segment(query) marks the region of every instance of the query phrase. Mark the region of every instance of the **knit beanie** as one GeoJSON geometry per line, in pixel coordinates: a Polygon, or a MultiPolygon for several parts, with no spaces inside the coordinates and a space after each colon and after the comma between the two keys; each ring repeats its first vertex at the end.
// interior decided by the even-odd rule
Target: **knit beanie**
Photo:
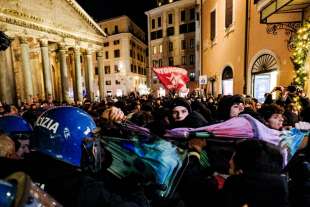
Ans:
{"type": "Polygon", "coordinates": [[[186,108],[187,108],[188,112],[191,113],[192,111],[190,103],[185,99],[180,97],[178,97],[173,100],[172,101],[170,109],[172,110],[174,108],[178,106],[182,106],[186,108]]]}

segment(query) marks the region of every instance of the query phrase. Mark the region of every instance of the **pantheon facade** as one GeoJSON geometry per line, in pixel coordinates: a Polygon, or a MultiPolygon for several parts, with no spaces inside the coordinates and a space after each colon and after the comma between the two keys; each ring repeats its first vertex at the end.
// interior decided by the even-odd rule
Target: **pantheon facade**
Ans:
{"type": "Polygon", "coordinates": [[[74,0],[0,0],[0,30],[10,37],[11,43],[10,47],[4,51],[0,51],[0,95],[2,103],[17,104],[23,102],[30,102],[34,99],[51,99],[70,102],[77,101],[82,101],[84,96],[92,100],[103,98],[103,57],[102,52],[104,39],[107,38],[105,34],[96,23],[74,0]]]}

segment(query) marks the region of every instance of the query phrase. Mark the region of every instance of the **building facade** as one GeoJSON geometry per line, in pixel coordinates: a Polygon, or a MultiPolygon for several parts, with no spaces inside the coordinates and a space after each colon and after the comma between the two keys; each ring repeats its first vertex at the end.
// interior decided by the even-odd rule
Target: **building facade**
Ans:
{"type": "Polygon", "coordinates": [[[202,0],[202,42],[203,46],[202,53],[202,73],[208,76],[208,83],[205,88],[208,94],[250,94],[262,101],[264,97],[264,93],[269,92],[277,85],[287,86],[292,82],[294,74],[294,66],[291,60],[291,45],[292,38],[301,24],[303,20],[285,21],[286,23],[274,21],[274,22],[265,22],[261,21],[260,6],[257,1],[251,0],[240,1],[236,0],[202,0]]]}
{"type": "MultiPolygon", "coordinates": [[[[181,0],[177,1],[169,0],[170,1],[157,0],[158,7],[146,12],[148,24],[148,36],[149,58],[149,62],[150,68],[155,67],[170,66],[177,66],[187,70],[191,82],[188,87],[192,89],[197,87],[197,81],[200,74],[200,6],[199,1],[193,0],[181,0]]],[[[151,69],[148,77],[153,91],[162,91],[163,89],[156,76],[151,69]]]]}
{"type": "Polygon", "coordinates": [[[141,94],[147,93],[147,61],[146,54],[147,46],[144,31],[140,28],[127,16],[122,16],[102,21],[98,23],[108,36],[104,41],[104,47],[103,51],[104,57],[104,88],[105,86],[104,94],[107,95],[120,96],[129,94],[131,92],[138,92],[141,94]]]}
{"type": "MultiPolygon", "coordinates": [[[[300,34],[297,32],[303,29],[305,23],[310,21],[310,0],[288,0],[282,1],[278,0],[274,1],[268,0],[255,0],[254,2],[256,5],[257,12],[259,13],[260,22],[263,24],[271,25],[269,28],[272,33],[276,34],[278,30],[282,29],[284,28],[291,37],[296,38],[300,34]]],[[[306,95],[310,96],[310,53],[306,54],[304,67],[307,74],[304,86],[304,90],[306,95]]],[[[288,44],[287,45],[290,50],[290,56],[291,62],[295,61],[294,58],[295,48],[297,48],[296,42],[291,41],[295,39],[288,39],[288,44]]],[[[293,76],[288,77],[284,74],[279,74],[282,76],[282,80],[288,78],[290,82],[297,77],[296,69],[293,73],[293,76]]],[[[310,36],[310,32],[305,36],[310,36]]],[[[310,46],[310,42],[308,40],[308,46],[310,46]]]]}
{"type": "Polygon", "coordinates": [[[0,28],[11,40],[11,44],[9,48],[0,52],[0,96],[2,102],[9,103],[31,102],[35,98],[42,99],[53,98],[57,100],[70,102],[77,101],[82,101],[85,96],[92,100],[96,98],[103,98],[103,88],[99,83],[103,78],[103,74],[95,75],[95,70],[103,71],[103,55],[102,51],[105,34],[101,29],[77,3],[73,0],[40,0],[14,1],[0,0],[0,28]],[[95,69],[97,64],[99,69],[95,69]]]}

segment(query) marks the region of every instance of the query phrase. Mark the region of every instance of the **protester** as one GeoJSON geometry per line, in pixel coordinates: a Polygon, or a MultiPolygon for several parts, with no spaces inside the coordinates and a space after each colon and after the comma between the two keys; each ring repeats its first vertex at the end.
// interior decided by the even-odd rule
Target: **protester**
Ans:
{"type": "Polygon", "coordinates": [[[258,112],[263,119],[264,120],[264,124],[273,129],[280,130],[282,129],[284,120],[283,113],[284,113],[284,109],[279,106],[275,104],[264,104],[258,112]]]}
{"type": "MultiPolygon", "coordinates": [[[[271,206],[287,206],[288,195],[291,207],[310,206],[309,189],[310,189],[309,172],[310,148],[308,144],[309,120],[309,99],[299,92],[296,87],[290,86],[286,92],[284,87],[266,94],[265,104],[260,107],[260,102],[249,96],[236,95],[220,96],[215,100],[213,96],[203,97],[198,94],[187,98],[169,97],[156,98],[152,96],[141,96],[135,95],[120,97],[109,97],[99,103],[85,99],[84,104],[75,103],[71,104],[87,110],[86,116],[92,116],[92,120],[86,123],[74,114],[62,111],[62,118],[53,118],[46,115],[52,122],[36,120],[42,113],[51,106],[58,106],[61,102],[53,101],[50,95],[48,101],[43,101],[38,98],[34,99],[35,104],[31,105],[24,104],[16,110],[9,111],[15,114],[21,114],[37,128],[50,128],[48,133],[36,132],[36,139],[41,138],[45,142],[43,146],[50,146],[46,152],[39,146],[29,154],[29,136],[10,136],[3,139],[2,152],[0,177],[4,177],[15,171],[23,170],[28,174],[62,204],[66,206],[146,206],[161,207],[222,206],[271,206]],[[291,133],[290,128],[294,127],[303,133],[302,142],[296,146],[297,152],[292,153],[293,158],[287,159],[288,164],[282,172],[288,172],[289,179],[281,176],[283,164],[277,150],[262,141],[254,140],[238,144],[235,154],[230,163],[232,175],[225,182],[217,177],[216,166],[229,165],[220,158],[223,154],[229,159],[236,142],[216,135],[213,139],[217,140],[219,144],[214,144],[211,139],[198,138],[193,135],[186,134],[187,139],[179,140],[164,140],[171,146],[187,154],[182,167],[182,175],[177,181],[175,192],[170,198],[154,198],[144,179],[137,175],[131,175],[125,179],[121,180],[110,173],[111,169],[107,170],[116,158],[106,149],[91,147],[97,144],[83,133],[74,134],[72,122],[81,127],[88,126],[87,132],[94,130],[96,125],[101,127],[101,136],[109,137],[122,140],[127,139],[140,140],[133,145],[127,145],[127,150],[135,150],[140,155],[139,147],[144,146],[146,141],[149,145],[155,139],[160,138],[165,134],[166,130],[180,128],[216,127],[216,122],[226,123],[234,123],[233,128],[226,130],[224,134],[228,134],[237,128],[242,135],[249,133],[250,137],[269,139],[262,131],[254,130],[253,124],[272,134],[276,144],[280,140],[282,135],[286,133],[291,133]],[[81,144],[87,150],[81,150],[82,159],[72,165],[60,152],[64,149],[68,152],[81,144]],[[78,143],[67,145],[70,137],[80,137],[78,143]],[[61,133],[53,133],[57,124],[53,126],[55,120],[63,129],[61,133]],[[95,164],[101,163],[101,170],[93,172],[95,164]],[[63,126],[69,116],[71,120],[66,130],[63,126]],[[101,151],[101,161],[94,155],[97,150],[101,151]],[[238,119],[251,120],[243,125],[244,129],[239,127],[243,123],[238,119]],[[224,182],[224,190],[218,191],[224,182]],[[279,96],[273,100],[275,91],[279,96]],[[53,154],[48,154],[49,150],[55,150],[53,154]],[[289,195],[287,189],[288,182],[290,187],[289,195]],[[87,145],[83,141],[89,140],[87,145]],[[270,201],[273,194],[275,198],[270,201]],[[266,127],[259,122],[265,123],[266,127]]],[[[7,114],[9,106],[3,103],[1,115],[7,114]]],[[[130,172],[132,163],[123,163],[130,172]]],[[[132,162],[142,171],[141,163],[132,162]]],[[[238,141],[241,137],[233,137],[233,139],[238,141]]],[[[30,147],[34,146],[35,142],[31,142],[30,147]]],[[[290,143],[281,142],[282,146],[290,143]]],[[[218,127],[216,133],[222,129],[218,127]]],[[[219,173],[228,172],[228,169],[219,173]]]]}
{"type": "MultiPolygon", "coordinates": [[[[290,178],[289,186],[290,192],[290,201],[291,207],[305,207],[310,206],[310,151],[309,138],[305,139],[308,143],[304,144],[304,147],[297,152],[290,162],[287,168],[286,168],[290,178]]],[[[301,117],[302,122],[297,123],[295,126],[300,129],[306,132],[307,131],[309,132],[310,114],[310,107],[307,107],[302,110],[301,117]]]]}
{"type": "Polygon", "coordinates": [[[283,175],[281,175],[282,163],[282,157],[278,150],[259,140],[245,140],[237,145],[236,150],[230,162],[230,171],[232,175],[227,179],[221,192],[219,202],[222,204],[217,206],[234,207],[247,206],[260,207],[264,206],[265,207],[288,207],[288,193],[287,178],[283,175]]]}
{"type": "Polygon", "coordinates": [[[192,110],[197,112],[203,116],[206,120],[209,124],[210,123],[214,122],[214,118],[210,109],[203,103],[196,100],[197,101],[195,101],[191,104],[192,110]]]}
{"type": "Polygon", "coordinates": [[[190,103],[188,103],[186,99],[178,97],[173,100],[170,106],[171,114],[170,124],[170,128],[177,128],[184,127],[195,128],[207,125],[208,123],[204,117],[196,111],[192,111],[190,103]]]}
{"type": "Polygon", "coordinates": [[[203,154],[203,151],[207,144],[205,139],[193,139],[188,142],[189,153],[188,151],[188,162],[186,168],[182,177],[178,188],[181,198],[184,203],[186,207],[190,207],[209,206],[207,207],[217,206],[218,202],[218,197],[217,195],[219,190],[217,181],[213,175],[214,171],[210,164],[211,163],[204,163],[208,166],[201,164],[202,160],[207,157],[202,158],[203,154]]]}
{"type": "Polygon", "coordinates": [[[218,104],[217,115],[217,119],[221,121],[225,121],[233,117],[235,117],[239,115],[244,109],[244,100],[242,96],[240,95],[236,95],[230,96],[232,95],[226,95],[228,96],[223,96],[220,100],[218,104]]]}
{"type": "Polygon", "coordinates": [[[291,103],[289,104],[285,107],[285,110],[283,114],[285,118],[284,122],[284,126],[295,126],[295,124],[299,122],[299,112],[296,104],[291,103]]]}

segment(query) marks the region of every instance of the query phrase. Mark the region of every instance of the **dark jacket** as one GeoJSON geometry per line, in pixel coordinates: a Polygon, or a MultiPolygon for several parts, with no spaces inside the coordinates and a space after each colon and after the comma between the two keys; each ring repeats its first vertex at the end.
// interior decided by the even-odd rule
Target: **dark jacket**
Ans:
{"type": "Polygon", "coordinates": [[[226,180],[223,188],[221,191],[219,200],[222,204],[218,206],[227,207],[241,207],[246,204],[250,207],[288,207],[288,189],[286,177],[279,175],[275,174],[256,173],[251,174],[247,174],[235,175],[231,176],[226,180]]]}
{"type": "Polygon", "coordinates": [[[200,163],[199,158],[194,155],[188,155],[188,161],[187,166],[185,171],[180,182],[178,189],[180,196],[186,207],[194,207],[207,206],[207,207],[218,206],[216,205],[218,190],[218,185],[216,179],[212,176],[213,172],[210,167],[204,168],[200,163]]]}
{"type": "Polygon", "coordinates": [[[308,146],[307,148],[299,152],[293,157],[288,166],[288,170],[290,178],[289,186],[290,194],[290,201],[291,207],[306,207],[310,206],[310,159],[309,155],[307,151],[310,147],[308,146]]]}

